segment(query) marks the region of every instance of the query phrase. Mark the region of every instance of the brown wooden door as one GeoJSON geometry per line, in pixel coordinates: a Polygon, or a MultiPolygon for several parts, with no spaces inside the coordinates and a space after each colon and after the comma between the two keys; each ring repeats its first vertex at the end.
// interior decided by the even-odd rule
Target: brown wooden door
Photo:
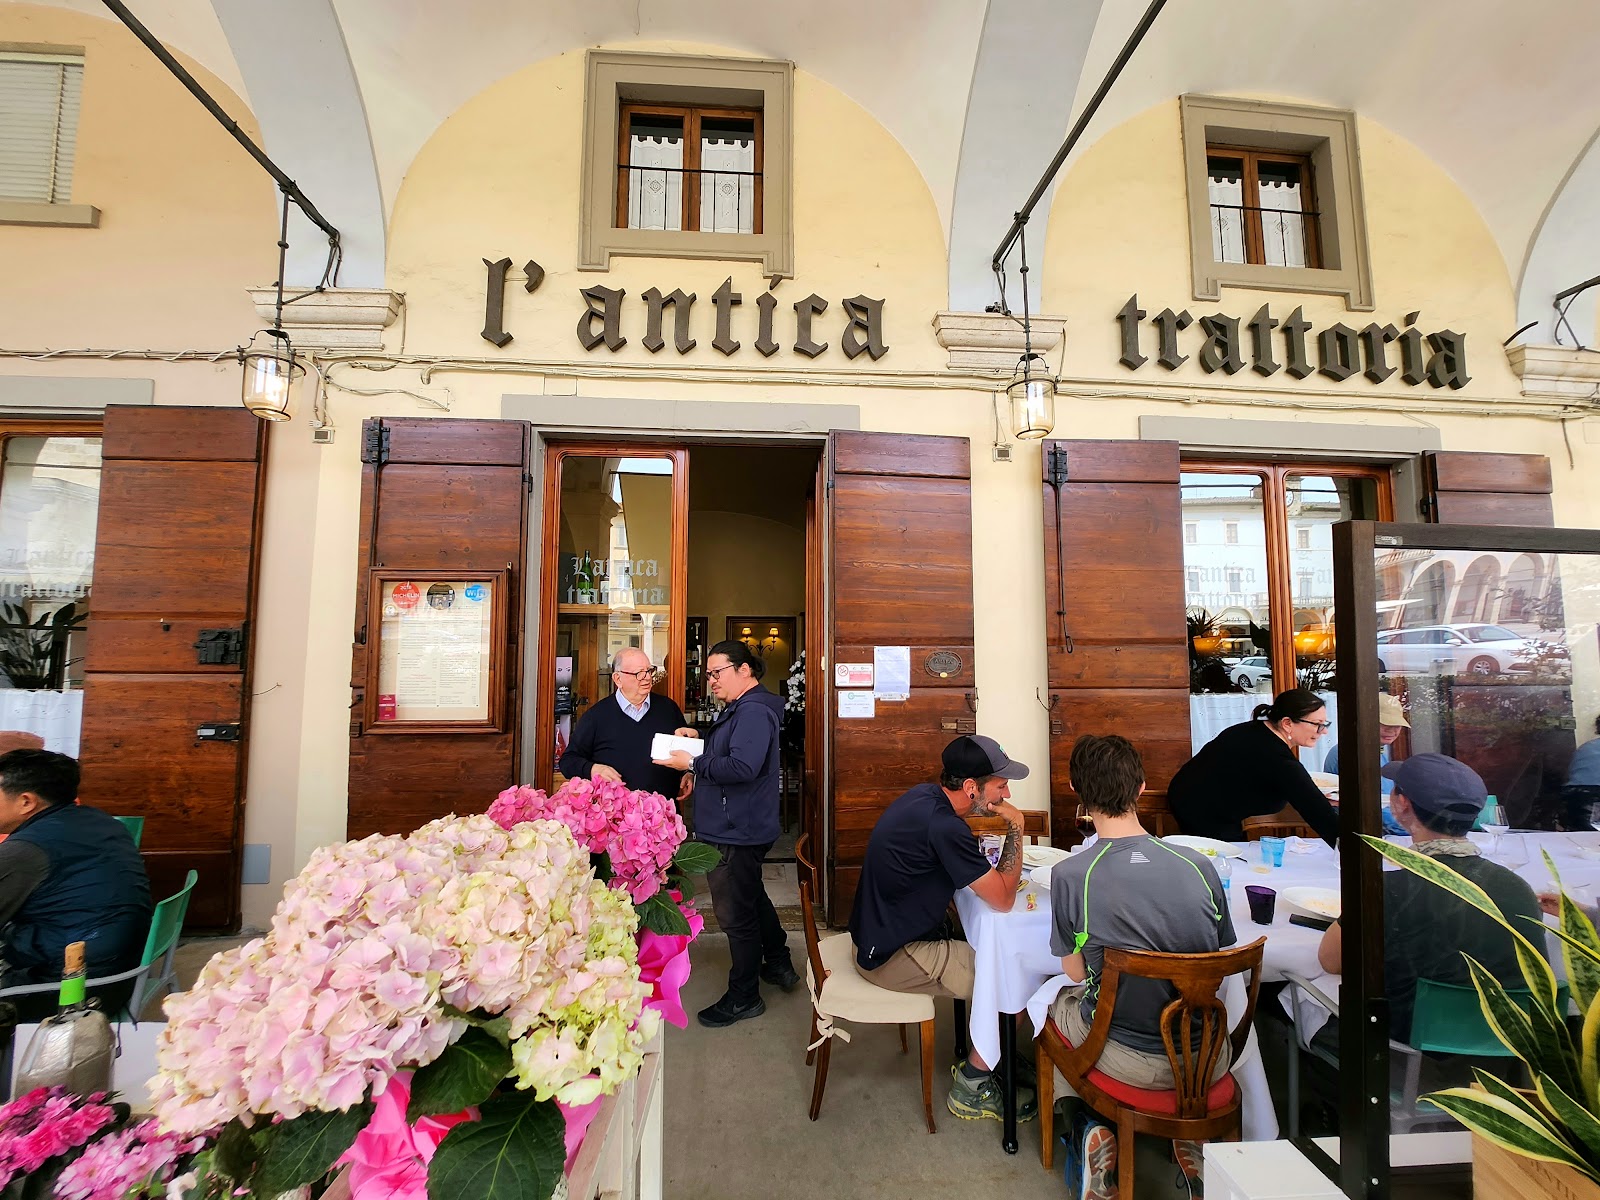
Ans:
{"type": "Polygon", "coordinates": [[[517,781],[521,717],[521,630],[523,613],[530,429],[524,422],[413,418],[373,418],[363,424],[361,517],[356,599],[348,822],[348,836],[405,832],[442,815],[484,811],[500,791],[517,781]],[[363,727],[369,649],[378,623],[368,615],[369,572],[378,567],[509,572],[507,647],[496,648],[508,668],[499,676],[508,692],[503,733],[370,733],[363,727]]]}
{"type": "Polygon", "coordinates": [[[1548,458],[1542,455],[1439,451],[1423,455],[1424,509],[1428,521],[1447,524],[1553,526],[1552,475],[1548,458]]]}
{"type": "Polygon", "coordinates": [[[974,631],[972,588],[972,531],[969,442],[965,438],[836,431],[829,435],[828,511],[831,627],[827,672],[813,672],[807,702],[821,703],[830,734],[829,921],[838,926],[848,920],[868,836],[884,808],[911,786],[938,778],[941,749],[959,732],[975,732],[974,631]],[[872,719],[839,719],[832,669],[840,663],[872,663],[875,646],[910,646],[911,690],[907,701],[879,701],[872,719]]]}
{"type": "Polygon", "coordinates": [[[81,752],[83,801],[119,815],[144,815],[142,849],[156,898],[177,892],[191,867],[199,876],[188,910],[188,927],[221,930],[238,928],[244,772],[249,721],[250,640],[258,559],[267,426],[242,408],[111,407],[106,410],[94,581],[90,599],[81,752]],[[197,646],[206,630],[236,631],[242,648],[230,661],[202,664],[197,646]]]}
{"type": "Polygon", "coordinates": [[[1056,845],[1076,842],[1075,801],[1067,780],[1072,745],[1081,733],[1119,733],[1134,742],[1144,760],[1147,788],[1140,807],[1152,832],[1169,832],[1165,790],[1172,775],[1190,756],[1189,695],[1185,621],[1179,444],[1173,441],[1046,441],[1044,448],[1044,532],[1048,670],[1050,694],[1051,835],[1056,845]],[[1057,494],[1051,483],[1052,457],[1066,475],[1059,494],[1060,556],[1057,550],[1057,494]]]}

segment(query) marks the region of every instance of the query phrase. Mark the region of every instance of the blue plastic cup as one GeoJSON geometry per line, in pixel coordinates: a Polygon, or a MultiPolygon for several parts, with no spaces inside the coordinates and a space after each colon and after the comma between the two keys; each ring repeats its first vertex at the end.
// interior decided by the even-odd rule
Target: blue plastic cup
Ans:
{"type": "Polygon", "coordinates": [[[1286,839],[1279,837],[1264,837],[1260,839],[1262,859],[1263,863],[1276,867],[1283,867],[1286,844],[1286,839]]]}

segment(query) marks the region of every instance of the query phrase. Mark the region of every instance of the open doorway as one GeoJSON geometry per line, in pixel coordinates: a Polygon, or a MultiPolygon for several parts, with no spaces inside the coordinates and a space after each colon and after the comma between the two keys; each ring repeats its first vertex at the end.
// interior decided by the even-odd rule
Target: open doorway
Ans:
{"type": "Polygon", "coordinates": [[[819,446],[751,446],[714,444],[689,447],[688,600],[685,711],[694,720],[711,716],[703,675],[705,652],[720,639],[743,640],[764,668],[761,686],[787,701],[780,725],[782,778],[780,809],[782,834],[768,856],[769,861],[790,861],[803,817],[806,753],[803,676],[808,587],[808,496],[814,488],[820,454],[819,446]]]}

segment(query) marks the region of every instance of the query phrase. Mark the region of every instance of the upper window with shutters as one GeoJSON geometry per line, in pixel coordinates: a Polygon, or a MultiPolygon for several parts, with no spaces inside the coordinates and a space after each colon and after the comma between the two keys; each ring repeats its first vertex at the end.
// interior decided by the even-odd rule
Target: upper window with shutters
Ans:
{"type": "Polygon", "coordinates": [[[91,226],[98,223],[98,211],[90,206],[71,204],[72,183],[84,63],[81,49],[0,46],[0,224],[26,224],[91,226]]]}
{"type": "Polygon", "coordinates": [[[1188,194],[1194,298],[1217,301],[1223,286],[1343,295],[1350,310],[1371,310],[1374,306],[1361,187],[1355,116],[1352,112],[1228,98],[1182,96],[1180,106],[1188,194]]]}
{"type": "Polygon", "coordinates": [[[587,66],[580,268],[607,269],[612,254],[759,261],[768,274],[792,275],[791,196],[791,64],[769,61],[590,51],[587,66]]]}

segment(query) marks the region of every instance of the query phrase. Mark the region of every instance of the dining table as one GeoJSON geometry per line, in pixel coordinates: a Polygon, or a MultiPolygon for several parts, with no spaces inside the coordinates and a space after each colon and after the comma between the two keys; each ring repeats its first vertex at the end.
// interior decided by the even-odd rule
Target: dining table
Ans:
{"type": "MultiPolygon", "coordinates": [[[[1046,871],[1026,871],[1011,911],[999,913],[967,888],[957,892],[954,900],[975,959],[975,986],[969,1009],[968,1038],[982,1061],[999,1067],[1003,1093],[1002,1146],[1008,1154],[1018,1152],[1016,1105],[1017,1017],[1027,1012],[1035,1032],[1043,1028],[1051,1003],[1062,990],[1082,983],[1062,973],[1061,960],[1050,951],[1051,909],[1046,871]]],[[[1281,896],[1290,888],[1305,887],[1337,891],[1341,883],[1337,851],[1319,839],[1288,838],[1281,867],[1264,860],[1260,842],[1231,844],[1227,895],[1237,943],[1242,945],[1265,935],[1262,984],[1284,981],[1291,974],[1309,980],[1331,998],[1337,998],[1339,978],[1322,971],[1316,954],[1323,930],[1291,922],[1295,914],[1281,896]],[[1249,885],[1268,886],[1279,895],[1271,922],[1264,925],[1252,921],[1245,889],[1249,885]]],[[[1484,856],[1518,873],[1537,892],[1553,890],[1554,880],[1543,856],[1548,853],[1568,891],[1590,908],[1600,889],[1600,832],[1511,831],[1470,834],[1484,856]]],[[[1242,1139],[1275,1140],[1280,1132],[1254,1028],[1241,1055],[1231,1068],[1240,1089],[1242,1139]]],[[[1221,994],[1232,1021],[1242,1016],[1246,991],[1241,977],[1235,976],[1221,994]]],[[[1303,995],[1301,1019],[1308,1038],[1329,1014],[1303,995]]],[[[1549,938],[1551,959],[1561,973],[1559,943],[1549,938]]],[[[1411,839],[1396,835],[1386,840],[1408,846],[1411,839]]],[[[1281,1003],[1289,1005],[1287,989],[1281,1003]]]]}

